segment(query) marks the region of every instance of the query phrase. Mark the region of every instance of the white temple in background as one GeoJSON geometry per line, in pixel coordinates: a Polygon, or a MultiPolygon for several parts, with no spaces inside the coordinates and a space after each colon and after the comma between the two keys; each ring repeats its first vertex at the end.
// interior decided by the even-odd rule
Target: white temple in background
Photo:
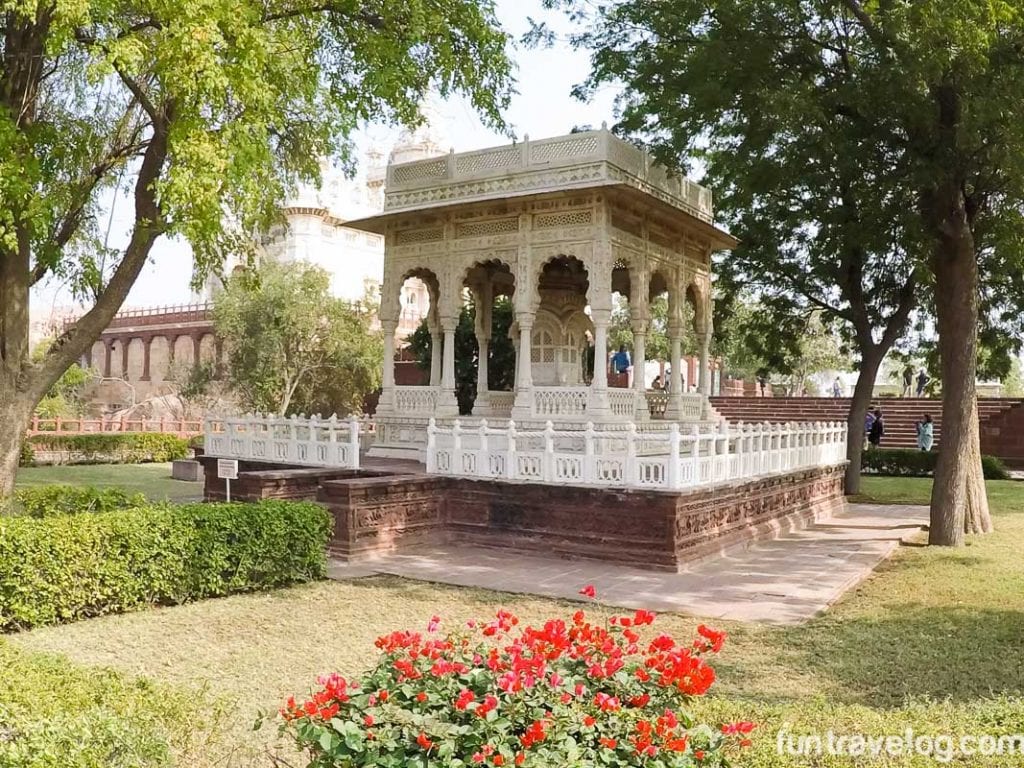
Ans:
{"type": "MultiPolygon", "coordinates": [[[[384,239],[382,235],[350,228],[345,223],[383,212],[387,165],[413,162],[443,155],[449,151],[436,127],[433,110],[428,105],[423,109],[428,118],[420,127],[403,130],[387,157],[377,147],[371,147],[366,153],[358,175],[351,179],[327,160],[322,163],[322,186],[303,185],[282,208],[287,223],[274,227],[261,238],[259,252],[262,257],[289,262],[302,261],[320,266],[330,273],[332,290],[336,296],[353,302],[380,288],[384,274],[384,239]]],[[[401,299],[402,312],[396,336],[400,341],[413,332],[428,311],[429,297],[427,286],[411,280],[405,287],[401,299]]],[[[210,301],[221,287],[220,277],[210,277],[199,300],[210,301]]],[[[224,274],[228,275],[241,266],[241,261],[225,264],[224,274]]]]}

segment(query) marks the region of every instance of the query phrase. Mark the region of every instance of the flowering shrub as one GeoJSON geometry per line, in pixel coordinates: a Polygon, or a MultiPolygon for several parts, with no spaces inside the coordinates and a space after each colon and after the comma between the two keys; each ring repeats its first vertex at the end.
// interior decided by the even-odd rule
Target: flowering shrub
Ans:
{"type": "MultiPolygon", "coordinates": [[[[748,745],[753,723],[732,723],[718,728],[696,723],[686,707],[689,698],[705,694],[716,678],[705,657],[720,650],[726,635],[702,625],[695,641],[686,645],[663,633],[643,642],[640,632],[655,622],[655,614],[642,610],[593,625],[581,609],[567,621],[552,618],[541,627],[521,626],[515,614],[500,609],[494,620],[443,634],[436,616],[425,632],[397,631],[376,640],[382,654],[376,666],[356,683],[335,674],[319,680],[321,687],[307,702],[290,699],[281,710],[283,731],[311,756],[310,768],[341,766],[579,766],[657,766],[661,768],[726,765],[735,747],[748,745]]],[[[582,592],[593,597],[591,586],[582,592]]]]}

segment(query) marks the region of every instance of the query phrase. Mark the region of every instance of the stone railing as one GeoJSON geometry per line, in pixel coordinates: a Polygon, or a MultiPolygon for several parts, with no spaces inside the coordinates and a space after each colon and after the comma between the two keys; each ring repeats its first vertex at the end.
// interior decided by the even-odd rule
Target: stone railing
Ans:
{"type": "Polygon", "coordinates": [[[656,419],[664,419],[669,399],[669,394],[662,390],[648,390],[646,393],[646,398],[649,411],[651,418],[656,419]]]}
{"type": "Polygon", "coordinates": [[[433,413],[436,409],[438,397],[438,389],[430,386],[397,386],[394,390],[394,403],[395,411],[401,413],[413,413],[428,414],[433,413]]]}
{"type": "MultiPolygon", "coordinates": [[[[698,393],[689,393],[680,395],[680,418],[689,421],[703,419],[704,397],[698,393]]],[[[646,395],[647,404],[651,419],[665,419],[671,395],[663,390],[647,390],[646,395]]]]}
{"type": "Polygon", "coordinates": [[[668,432],[638,432],[634,427],[625,432],[596,431],[591,423],[584,431],[557,431],[550,421],[543,431],[519,431],[511,420],[501,428],[490,427],[484,419],[477,427],[465,429],[457,419],[451,427],[438,427],[432,418],[427,431],[427,473],[443,475],[541,483],[671,490],[717,485],[800,470],[840,465],[846,461],[846,425],[839,423],[729,425],[725,423],[703,431],[695,425],[691,431],[681,432],[677,424],[671,424],[668,432]]]}
{"type": "MultiPolygon", "coordinates": [[[[679,174],[673,174],[652,159],[648,153],[603,128],[538,140],[527,139],[519,143],[470,152],[455,153],[389,166],[387,172],[385,211],[398,210],[414,203],[408,194],[428,188],[455,187],[494,178],[507,179],[510,173],[539,171],[599,163],[607,164],[603,172],[606,183],[625,183],[659,197],[705,221],[712,222],[712,198],[709,190],[679,174]]],[[[449,189],[444,198],[459,199],[471,193],[449,189]]],[[[529,187],[540,187],[545,182],[540,179],[528,183],[529,187]]]]}
{"type": "Polygon", "coordinates": [[[698,393],[681,394],[680,405],[680,418],[686,420],[699,420],[705,417],[703,412],[705,401],[704,396],[698,393]]]}
{"type": "MultiPolygon", "coordinates": [[[[185,305],[159,306],[122,310],[114,316],[107,326],[106,330],[144,326],[177,325],[188,323],[212,322],[213,316],[211,303],[185,305]]],[[[71,318],[65,322],[65,327],[73,325],[76,320],[71,318]]]]}
{"type": "Polygon", "coordinates": [[[509,415],[511,413],[515,400],[515,391],[488,391],[489,407],[492,413],[509,415]]]}
{"type": "Polygon", "coordinates": [[[616,388],[610,388],[607,390],[610,409],[613,416],[624,418],[634,418],[636,414],[636,394],[632,389],[616,388]]]}
{"type": "Polygon", "coordinates": [[[556,417],[579,417],[585,413],[590,391],[588,387],[552,387],[536,386],[532,388],[533,406],[533,415],[540,418],[556,417]]]}
{"type": "Polygon", "coordinates": [[[355,416],[343,421],[332,415],[331,419],[248,415],[240,417],[206,420],[204,428],[204,453],[208,456],[294,465],[359,468],[361,423],[355,416]]]}
{"type": "Polygon", "coordinates": [[[61,418],[49,419],[34,417],[27,432],[28,436],[57,434],[68,435],[75,435],[101,433],[169,433],[185,438],[204,433],[202,421],[171,419],[130,419],[126,418],[110,419],[87,419],[61,418]]]}

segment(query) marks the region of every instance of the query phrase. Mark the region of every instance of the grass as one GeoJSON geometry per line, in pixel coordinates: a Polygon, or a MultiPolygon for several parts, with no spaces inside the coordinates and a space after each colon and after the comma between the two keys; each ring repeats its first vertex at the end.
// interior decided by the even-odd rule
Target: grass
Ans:
{"type": "Polygon", "coordinates": [[[55,466],[28,467],[19,469],[16,481],[18,488],[54,484],[87,485],[98,487],[121,487],[132,492],[142,492],[150,501],[168,501],[181,502],[202,500],[203,492],[201,483],[175,480],[171,479],[171,464],[167,463],[55,466]]]}
{"type": "MultiPolygon", "coordinates": [[[[900,733],[909,725],[919,733],[1024,733],[1024,561],[1019,543],[1024,539],[1024,483],[988,483],[997,533],[972,539],[960,550],[907,546],[827,614],[799,627],[777,627],[719,622],[731,635],[717,666],[719,678],[714,695],[698,703],[699,712],[710,719],[744,718],[761,722],[761,736],[741,766],[860,765],[829,756],[810,763],[776,753],[775,734],[787,722],[791,732],[900,733]]],[[[489,614],[502,604],[532,622],[574,611],[576,604],[378,577],[346,582],[323,582],[264,594],[246,595],[32,631],[11,639],[30,652],[56,652],[84,665],[115,668],[129,679],[143,678],[196,696],[198,711],[226,706],[231,720],[219,743],[206,742],[204,760],[210,764],[259,763],[261,750],[273,741],[273,729],[252,733],[250,727],[258,712],[272,710],[289,694],[307,692],[319,674],[333,670],[354,675],[372,663],[374,637],[395,628],[422,627],[434,612],[450,623],[489,614]],[[211,705],[208,690],[225,697],[211,705]]],[[[865,478],[862,500],[926,502],[930,489],[927,479],[865,478]]],[[[697,619],[664,615],[655,627],[685,637],[693,632],[697,619]]],[[[1020,756],[960,761],[957,765],[1021,765],[1020,756]]],[[[876,761],[877,765],[935,765],[930,758],[876,761]]]]}

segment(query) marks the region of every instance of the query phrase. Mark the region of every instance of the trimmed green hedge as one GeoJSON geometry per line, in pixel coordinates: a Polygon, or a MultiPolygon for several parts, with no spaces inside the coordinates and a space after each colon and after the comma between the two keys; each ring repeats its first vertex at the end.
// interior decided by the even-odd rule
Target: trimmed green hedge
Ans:
{"type": "MultiPolygon", "coordinates": [[[[929,452],[912,449],[879,449],[866,449],[862,456],[862,470],[874,474],[907,477],[924,477],[933,475],[938,458],[938,452],[929,452]]],[[[1009,479],[1009,474],[1001,459],[990,456],[982,456],[983,473],[986,479],[1009,479]]]]}
{"type": "Polygon", "coordinates": [[[254,504],[224,504],[162,505],[102,513],[0,519],[0,630],[11,630],[70,621],[152,605],[176,604],[233,593],[276,587],[325,577],[326,549],[333,519],[323,507],[309,502],[266,501],[254,504]]]}
{"type": "Polygon", "coordinates": [[[141,507],[147,504],[146,497],[140,493],[133,494],[121,488],[98,488],[86,486],[56,485],[47,485],[16,490],[14,495],[15,501],[15,512],[38,518],[81,513],[97,513],[141,507]]]}
{"type": "Polygon", "coordinates": [[[66,454],[66,463],[124,463],[128,464],[154,462],[162,463],[185,458],[190,450],[188,441],[175,435],[166,433],[133,433],[127,432],[68,435],[35,435],[26,440],[33,453],[48,451],[66,454]]]}

